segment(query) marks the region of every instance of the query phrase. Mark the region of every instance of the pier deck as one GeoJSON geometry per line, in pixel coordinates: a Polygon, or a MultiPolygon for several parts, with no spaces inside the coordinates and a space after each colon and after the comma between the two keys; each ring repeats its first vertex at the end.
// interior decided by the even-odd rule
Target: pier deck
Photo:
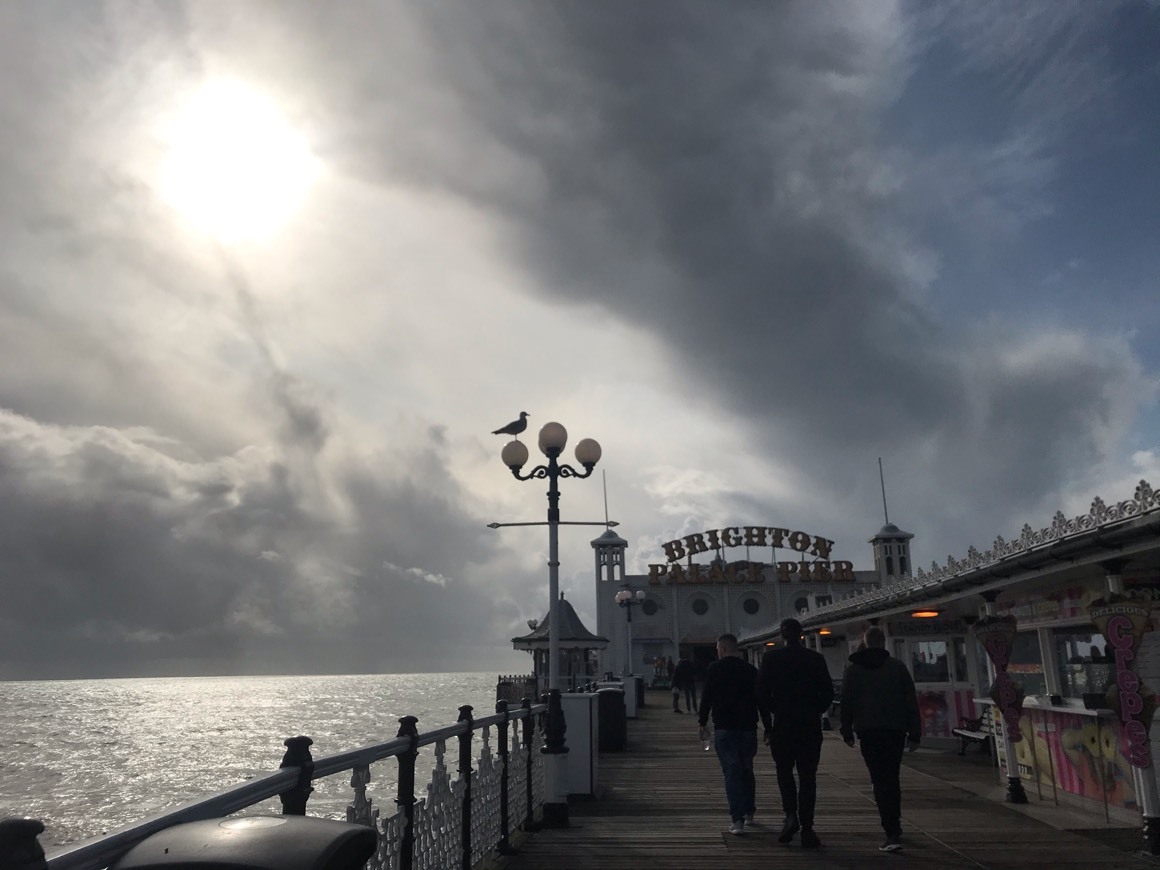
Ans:
{"type": "Polygon", "coordinates": [[[503,861],[504,870],[737,870],[784,868],[906,867],[910,870],[933,868],[1021,868],[1050,865],[1052,870],[1157,867],[1160,863],[1131,852],[1140,841],[1139,828],[1117,827],[1084,812],[1040,801],[1032,792],[1027,808],[1002,803],[1002,790],[985,756],[961,757],[949,751],[925,749],[905,757],[902,771],[904,851],[887,855],[876,850],[883,837],[861,753],[844,745],[834,732],[826,734],[819,777],[816,829],[824,844],[820,851],[803,851],[797,840],[787,847],[776,842],[782,816],[769,750],[759,746],[757,761],[757,820],[759,825],[740,837],[727,834],[728,816],[716,753],[703,751],[697,738],[695,714],[673,715],[666,695],[650,693],[648,705],[628,725],[628,751],[600,755],[601,799],[571,798],[569,829],[538,831],[521,843],[518,854],[503,861]]]}

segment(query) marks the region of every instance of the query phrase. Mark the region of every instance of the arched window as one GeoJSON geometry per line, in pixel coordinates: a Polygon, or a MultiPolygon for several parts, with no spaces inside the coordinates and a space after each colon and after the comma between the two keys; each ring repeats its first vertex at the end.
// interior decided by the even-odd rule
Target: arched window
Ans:
{"type": "Polygon", "coordinates": [[[893,557],[887,555],[886,560],[886,572],[888,576],[893,576],[894,572],[893,567],[893,557]]]}
{"type": "Polygon", "coordinates": [[[900,556],[899,560],[900,572],[902,574],[907,574],[908,572],[907,561],[905,556],[900,556]]]}

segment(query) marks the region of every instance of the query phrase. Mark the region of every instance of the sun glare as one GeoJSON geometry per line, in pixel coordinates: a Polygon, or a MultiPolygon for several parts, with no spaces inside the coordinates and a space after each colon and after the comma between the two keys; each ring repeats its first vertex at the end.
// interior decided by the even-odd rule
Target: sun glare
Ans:
{"type": "Polygon", "coordinates": [[[269,98],[257,90],[238,82],[220,82],[205,86],[195,94],[174,125],[169,136],[169,152],[164,166],[163,191],[167,200],[189,221],[225,242],[265,238],[283,224],[298,208],[319,167],[301,135],[291,127],[269,98]]]}

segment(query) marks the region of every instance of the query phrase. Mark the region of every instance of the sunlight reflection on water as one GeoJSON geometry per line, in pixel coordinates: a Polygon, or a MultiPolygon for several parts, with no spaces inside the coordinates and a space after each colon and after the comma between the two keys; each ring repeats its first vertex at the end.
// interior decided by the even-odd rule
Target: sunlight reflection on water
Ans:
{"type": "MultiPolygon", "coordinates": [[[[488,673],[0,682],[0,815],[39,818],[47,827],[39,839],[46,850],[117,829],[145,817],[278,769],[287,737],[304,734],[312,738],[315,759],[395,737],[400,716],[416,715],[421,732],[456,722],[459,705],[471,704],[478,719],[494,712],[495,675],[488,673]]],[[[351,796],[348,774],[317,781],[308,806],[309,814],[342,819],[351,796]]],[[[386,812],[393,809],[396,762],[388,760],[372,767],[371,798],[386,812]]],[[[429,749],[420,753],[417,789],[425,786],[433,758],[429,749]]],[[[277,799],[250,812],[281,812],[277,799]]]]}

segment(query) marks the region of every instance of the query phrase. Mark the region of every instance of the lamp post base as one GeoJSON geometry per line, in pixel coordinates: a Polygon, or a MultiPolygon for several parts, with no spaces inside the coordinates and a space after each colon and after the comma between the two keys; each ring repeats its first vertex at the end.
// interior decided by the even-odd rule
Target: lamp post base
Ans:
{"type": "Polygon", "coordinates": [[[1143,820],[1142,832],[1143,836],[1143,847],[1141,853],[1149,857],[1155,857],[1160,855],[1160,818],[1149,817],[1145,816],[1143,820]]]}
{"type": "Polygon", "coordinates": [[[1020,777],[1008,777],[1008,786],[1005,801],[1015,804],[1027,804],[1029,801],[1020,777]]]}

